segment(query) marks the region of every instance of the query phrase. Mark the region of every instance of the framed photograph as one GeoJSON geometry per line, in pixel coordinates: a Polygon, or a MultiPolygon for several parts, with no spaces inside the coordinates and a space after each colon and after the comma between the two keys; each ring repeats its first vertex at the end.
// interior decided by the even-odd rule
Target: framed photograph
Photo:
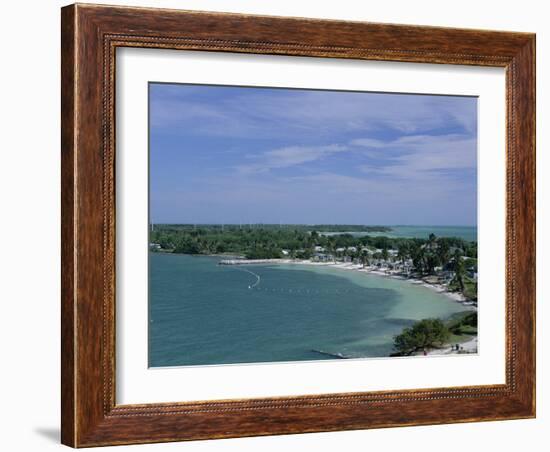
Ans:
{"type": "Polygon", "coordinates": [[[535,417],[535,38],[534,34],[75,4],[62,9],[62,443],[79,447],[524,418],[535,417]]]}

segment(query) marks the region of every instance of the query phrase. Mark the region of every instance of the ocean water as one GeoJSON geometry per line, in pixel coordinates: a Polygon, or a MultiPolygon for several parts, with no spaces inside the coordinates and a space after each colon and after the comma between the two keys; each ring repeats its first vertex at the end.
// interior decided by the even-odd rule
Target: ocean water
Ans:
{"type": "Polygon", "coordinates": [[[341,354],[350,358],[387,357],[391,353],[393,336],[416,320],[429,317],[446,318],[465,309],[462,305],[419,285],[414,285],[407,282],[335,268],[306,265],[292,265],[217,266],[219,258],[213,257],[150,253],[149,332],[149,367],[271,362],[306,360],[338,359],[318,351],[333,354],[341,354]]]}
{"type": "MultiPolygon", "coordinates": [[[[356,236],[385,236],[393,238],[422,238],[427,239],[432,232],[439,237],[457,237],[469,241],[477,241],[477,226],[389,226],[393,230],[388,232],[349,232],[349,234],[356,236]]],[[[324,233],[327,235],[342,234],[342,232],[337,233],[324,233]]]]}

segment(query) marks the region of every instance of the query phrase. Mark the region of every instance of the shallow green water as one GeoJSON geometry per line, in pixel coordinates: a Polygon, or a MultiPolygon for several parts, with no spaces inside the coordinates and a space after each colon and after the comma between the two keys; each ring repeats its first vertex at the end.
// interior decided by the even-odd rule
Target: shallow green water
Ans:
{"type": "Polygon", "coordinates": [[[315,350],[357,358],[364,357],[386,357],[392,352],[392,337],[416,320],[428,317],[448,318],[451,314],[465,310],[463,306],[426,288],[401,281],[339,269],[307,265],[217,266],[219,258],[211,257],[150,253],[149,341],[149,366],[194,365],[334,359],[315,350]]]}

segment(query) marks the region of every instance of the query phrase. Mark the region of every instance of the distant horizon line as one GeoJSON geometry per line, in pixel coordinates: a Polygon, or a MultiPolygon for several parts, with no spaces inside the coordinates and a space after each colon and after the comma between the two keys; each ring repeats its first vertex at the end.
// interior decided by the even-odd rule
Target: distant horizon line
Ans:
{"type": "Polygon", "coordinates": [[[477,227],[477,224],[470,225],[464,224],[395,224],[373,223],[366,224],[364,223],[283,223],[261,222],[248,222],[236,223],[228,222],[229,223],[216,222],[150,222],[149,225],[199,225],[204,226],[208,225],[233,226],[260,225],[277,226],[354,226],[377,227],[398,227],[402,226],[407,227],[477,227]]]}

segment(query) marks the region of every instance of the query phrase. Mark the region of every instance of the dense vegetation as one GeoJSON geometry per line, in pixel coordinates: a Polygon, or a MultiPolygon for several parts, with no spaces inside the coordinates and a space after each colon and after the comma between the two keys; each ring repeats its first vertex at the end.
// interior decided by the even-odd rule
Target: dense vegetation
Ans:
{"type": "Polygon", "coordinates": [[[404,329],[401,334],[394,336],[394,347],[395,351],[394,356],[405,356],[413,354],[417,352],[439,347],[443,346],[449,342],[460,341],[467,337],[477,334],[477,312],[465,312],[454,316],[446,322],[439,319],[423,319],[404,329]]]}
{"type": "MultiPolygon", "coordinates": [[[[308,259],[315,255],[315,247],[321,247],[324,253],[340,258],[346,256],[367,265],[374,261],[387,261],[404,262],[410,260],[415,271],[424,275],[434,274],[436,267],[452,270],[457,274],[452,284],[456,290],[465,291],[469,289],[463,274],[477,266],[477,243],[450,237],[436,237],[432,233],[428,239],[408,238],[391,238],[384,236],[363,236],[359,237],[346,233],[326,235],[320,232],[336,228],[336,226],[324,225],[311,226],[299,225],[264,225],[253,227],[210,225],[156,225],[150,236],[150,241],[160,245],[160,250],[189,254],[229,254],[243,256],[250,259],[280,258],[285,256],[293,258],[308,259]],[[392,249],[394,250],[391,260],[389,253],[392,249]]],[[[350,230],[353,226],[341,225],[337,228],[350,230]]],[[[372,227],[377,230],[381,227],[372,227]]]]}
{"type": "Polygon", "coordinates": [[[468,312],[464,314],[461,314],[456,317],[451,318],[447,323],[448,328],[453,335],[460,336],[470,334],[477,334],[478,316],[477,311],[472,312],[468,312]]]}
{"type": "Polygon", "coordinates": [[[451,335],[449,328],[439,319],[424,319],[417,322],[412,326],[404,329],[402,333],[394,337],[394,347],[399,355],[409,355],[418,351],[426,350],[430,348],[438,347],[443,345],[447,342],[451,335]]]}
{"type": "MultiPolygon", "coordinates": [[[[280,257],[282,249],[286,249],[292,252],[303,251],[313,253],[313,246],[320,246],[333,253],[338,248],[363,247],[385,250],[393,249],[402,251],[407,254],[418,255],[418,248],[425,244],[431,249],[437,248],[437,253],[426,260],[425,265],[428,269],[436,263],[447,259],[452,248],[461,250],[463,256],[477,258],[477,242],[469,242],[459,238],[445,237],[436,238],[433,234],[427,239],[405,238],[391,238],[384,236],[365,236],[359,237],[345,233],[326,235],[321,234],[337,226],[320,225],[316,226],[292,225],[276,226],[262,225],[251,228],[235,226],[203,225],[195,227],[191,225],[156,225],[150,235],[150,241],[161,245],[162,249],[177,252],[188,252],[188,254],[215,254],[232,253],[244,255],[254,248],[272,249],[276,257],[280,257]]],[[[341,226],[337,228],[349,230],[352,226],[341,226]]],[[[377,233],[380,227],[373,227],[377,233]]]]}
{"type": "MultiPolygon", "coordinates": [[[[342,225],[318,225],[314,226],[298,225],[257,225],[253,227],[236,225],[155,225],[150,234],[151,251],[192,254],[240,256],[250,259],[290,258],[303,259],[319,259],[321,255],[335,261],[343,261],[389,268],[407,275],[443,281],[450,291],[460,291],[470,300],[477,301],[477,280],[474,275],[477,271],[477,243],[454,237],[437,237],[432,233],[427,239],[413,238],[393,238],[385,236],[358,236],[348,233],[353,231],[374,232],[390,232],[391,228],[342,225]]],[[[429,348],[441,346],[449,341],[458,341],[466,335],[477,333],[477,312],[466,314],[445,322],[439,319],[425,319],[416,323],[394,338],[394,346],[397,355],[407,355],[429,348]]]]}

